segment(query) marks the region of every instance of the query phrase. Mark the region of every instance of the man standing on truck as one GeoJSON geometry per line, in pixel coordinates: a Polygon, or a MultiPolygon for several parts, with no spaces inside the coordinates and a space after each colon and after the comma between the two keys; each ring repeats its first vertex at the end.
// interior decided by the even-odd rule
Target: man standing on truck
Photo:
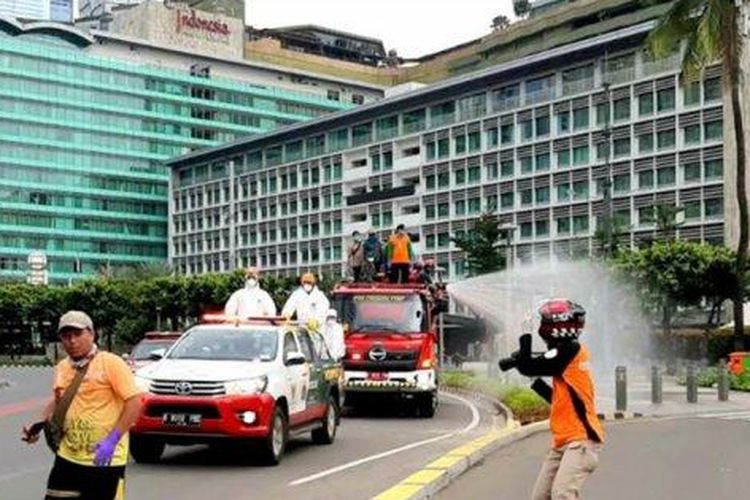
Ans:
{"type": "Polygon", "coordinates": [[[250,317],[272,317],[277,315],[277,308],[271,296],[259,286],[260,272],[257,267],[248,267],[245,273],[245,287],[234,292],[226,303],[224,313],[227,318],[246,319],[250,317]]]}
{"type": "Polygon", "coordinates": [[[316,278],[313,273],[307,272],[301,276],[301,286],[290,295],[282,310],[282,316],[289,318],[295,315],[300,325],[304,325],[310,330],[320,332],[325,322],[326,316],[330,308],[330,304],[326,296],[316,285],[316,278]]]}
{"type": "Polygon", "coordinates": [[[404,224],[399,224],[396,228],[395,232],[390,238],[387,245],[386,251],[390,272],[390,282],[395,283],[406,283],[409,277],[410,265],[414,257],[410,236],[406,233],[404,224]]]}
{"type": "Polygon", "coordinates": [[[369,229],[367,239],[363,242],[364,258],[364,270],[362,273],[364,281],[368,282],[373,281],[379,272],[383,263],[382,246],[377,234],[373,228],[369,229]]]}
{"type": "Polygon", "coordinates": [[[359,282],[361,279],[361,274],[364,262],[364,249],[361,235],[359,231],[355,231],[352,233],[353,243],[349,249],[347,263],[352,273],[355,282],[359,282]]]}

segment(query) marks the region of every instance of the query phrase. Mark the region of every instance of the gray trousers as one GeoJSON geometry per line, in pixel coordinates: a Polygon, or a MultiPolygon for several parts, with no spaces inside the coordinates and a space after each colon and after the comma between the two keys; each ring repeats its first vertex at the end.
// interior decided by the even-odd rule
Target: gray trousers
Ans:
{"type": "Polygon", "coordinates": [[[588,440],[584,441],[574,441],[560,448],[554,448],[550,450],[542,466],[533,490],[532,500],[573,500],[581,498],[581,490],[584,482],[587,478],[596,468],[598,464],[598,454],[602,445],[593,441],[588,440]]]}

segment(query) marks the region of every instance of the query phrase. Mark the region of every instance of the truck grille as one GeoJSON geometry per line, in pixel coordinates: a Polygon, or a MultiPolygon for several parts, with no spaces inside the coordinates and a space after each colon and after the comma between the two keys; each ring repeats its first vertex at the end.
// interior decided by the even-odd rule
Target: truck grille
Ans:
{"type": "Polygon", "coordinates": [[[150,392],[155,394],[162,395],[197,396],[213,396],[225,394],[225,387],[223,382],[180,381],[152,380],[150,388],[150,392]]]}
{"type": "Polygon", "coordinates": [[[380,371],[413,371],[417,369],[417,362],[419,355],[419,351],[387,351],[384,360],[373,360],[369,358],[368,353],[364,353],[364,359],[355,361],[350,359],[344,359],[344,368],[351,370],[380,371]]]}

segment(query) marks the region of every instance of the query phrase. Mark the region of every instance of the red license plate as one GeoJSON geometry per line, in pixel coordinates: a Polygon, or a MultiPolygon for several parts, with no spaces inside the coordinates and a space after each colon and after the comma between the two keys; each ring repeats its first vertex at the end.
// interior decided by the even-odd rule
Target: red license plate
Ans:
{"type": "Polygon", "coordinates": [[[388,373],[386,372],[371,372],[367,375],[369,380],[379,381],[383,381],[388,380],[388,373]]]}

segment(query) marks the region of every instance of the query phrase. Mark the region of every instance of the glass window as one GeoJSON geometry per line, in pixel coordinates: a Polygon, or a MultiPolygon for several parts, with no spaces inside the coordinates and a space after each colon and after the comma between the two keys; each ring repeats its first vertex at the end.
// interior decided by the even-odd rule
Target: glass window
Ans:
{"type": "Polygon", "coordinates": [[[571,220],[568,216],[563,218],[557,218],[556,221],[557,230],[557,234],[563,235],[570,234],[571,228],[571,220]]]}
{"type": "Polygon", "coordinates": [[[446,203],[442,203],[438,204],[438,217],[443,218],[450,216],[449,211],[449,205],[446,201],[446,203]]]}
{"type": "Polygon", "coordinates": [[[533,227],[531,222],[525,222],[520,224],[520,230],[521,238],[531,238],[533,233],[533,227]]]}
{"type": "Polygon", "coordinates": [[[436,155],[436,146],[435,142],[428,142],[426,145],[426,157],[427,161],[435,159],[436,155]]]}
{"type": "Polygon", "coordinates": [[[531,119],[520,122],[519,125],[521,127],[522,139],[525,140],[529,140],[533,139],[533,122],[531,119]]]}
{"type": "Polygon", "coordinates": [[[654,184],[654,175],[653,170],[645,170],[647,171],[642,171],[638,173],[638,185],[639,189],[649,189],[653,188],[654,184]]]}
{"type": "Polygon", "coordinates": [[[376,121],[376,134],[377,140],[387,140],[395,137],[399,134],[398,127],[398,115],[394,115],[382,118],[381,118],[376,121]]]}
{"type": "Polygon", "coordinates": [[[469,182],[479,182],[481,179],[481,170],[479,166],[473,166],[468,169],[468,178],[469,182]]]}
{"type": "Polygon", "coordinates": [[[459,216],[464,215],[465,215],[466,211],[466,205],[465,200],[456,200],[454,204],[454,208],[455,214],[459,216]]]}
{"type": "Polygon", "coordinates": [[[597,160],[606,160],[608,156],[609,146],[608,141],[597,143],[596,148],[596,154],[597,160]]]}
{"type": "Polygon", "coordinates": [[[653,106],[653,92],[647,92],[649,93],[642,94],[638,96],[639,115],[644,116],[651,115],[654,109],[653,106]]]}
{"type": "Polygon", "coordinates": [[[654,147],[654,140],[653,133],[643,134],[638,136],[638,141],[639,153],[643,154],[644,153],[649,153],[653,151],[654,147]]]}
{"type": "Polygon", "coordinates": [[[455,154],[462,154],[466,152],[466,135],[460,135],[455,137],[454,138],[454,142],[455,154]]]}
{"type": "Polygon", "coordinates": [[[587,164],[589,161],[589,146],[580,146],[573,149],[573,162],[575,166],[587,164]]]}
{"type": "Polygon", "coordinates": [[[363,124],[357,125],[352,128],[352,134],[353,146],[357,146],[367,144],[372,142],[372,123],[363,124]]]}
{"type": "Polygon", "coordinates": [[[514,193],[510,192],[508,193],[503,193],[501,196],[501,207],[504,208],[510,208],[514,206],[514,193]]]}
{"type": "Polygon", "coordinates": [[[497,127],[496,128],[488,129],[486,134],[487,140],[487,144],[489,148],[496,147],[499,143],[499,136],[497,127]]]}
{"type": "Polygon", "coordinates": [[[626,97],[626,98],[616,100],[613,104],[614,108],[614,121],[629,120],[630,116],[631,107],[630,98],[626,97]]]}
{"type": "Polygon", "coordinates": [[[430,107],[430,122],[432,127],[436,127],[446,125],[452,123],[455,117],[455,105],[454,101],[450,101],[430,107]]]}
{"type": "Polygon", "coordinates": [[[448,156],[449,156],[449,140],[448,138],[438,139],[438,158],[444,158],[448,156]]]}
{"type": "Polygon", "coordinates": [[[533,194],[531,189],[525,189],[520,192],[521,204],[522,205],[528,205],[532,204],[533,200],[533,194]]]}
{"type": "Polygon", "coordinates": [[[565,168],[570,166],[571,162],[571,154],[570,149],[565,149],[557,152],[557,164],[558,168],[565,168]]]}
{"type": "Polygon", "coordinates": [[[468,200],[468,210],[469,214],[476,214],[480,212],[481,210],[481,202],[480,198],[472,198],[468,200]]]}
{"type": "Polygon", "coordinates": [[[596,115],[597,125],[603,126],[609,123],[610,120],[609,117],[610,108],[609,103],[601,103],[596,106],[596,115]]]}
{"type": "Polygon", "coordinates": [[[574,110],[574,125],[574,129],[578,130],[579,129],[587,128],[589,125],[589,107],[585,107],[574,110]]]}
{"type": "Polygon", "coordinates": [[[701,205],[700,201],[696,200],[683,203],[684,213],[686,220],[695,220],[701,218],[701,205]]]}
{"type": "Polygon", "coordinates": [[[405,134],[408,134],[421,131],[426,128],[426,109],[420,109],[407,112],[402,115],[403,130],[405,134]]]}
{"type": "MultiPolygon", "coordinates": [[[[425,207],[426,213],[426,218],[429,220],[434,219],[436,216],[436,209],[435,205],[428,205],[425,207]]],[[[429,236],[428,234],[428,239],[427,241],[429,242],[429,236]]],[[[429,247],[429,243],[428,244],[429,247]]]]}
{"type": "Polygon", "coordinates": [[[530,157],[524,157],[520,159],[521,167],[521,174],[525,174],[533,172],[533,158],[529,156],[530,157]]]}
{"type": "Polygon", "coordinates": [[[720,160],[710,160],[705,162],[704,166],[705,170],[704,175],[706,180],[713,179],[711,180],[719,179],[723,177],[723,161],[719,159],[720,160]]]}
{"type": "Polygon", "coordinates": [[[675,106],[675,91],[674,87],[669,89],[662,89],[657,92],[657,110],[660,112],[674,110],[675,106]]]}
{"type": "Polygon", "coordinates": [[[709,122],[704,124],[705,130],[705,137],[706,141],[717,140],[721,140],[723,135],[723,121],[721,120],[709,122]]]}
{"type": "Polygon", "coordinates": [[[466,170],[464,169],[459,169],[454,172],[455,182],[456,185],[460,185],[465,183],[466,181],[466,170]]]}
{"type": "Polygon", "coordinates": [[[704,81],[704,100],[707,102],[711,101],[720,100],[722,96],[721,79],[720,77],[709,79],[704,81]]]}
{"type": "Polygon", "coordinates": [[[613,146],[614,152],[614,157],[629,156],[630,154],[630,138],[628,137],[626,138],[618,139],[614,140],[613,146]]]}
{"type": "Polygon", "coordinates": [[[588,181],[578,181],[573,183],[573,196],[574,200],[588,199],[589,195],[589,185],[588,181]]]}
{"type": "Polygon", "coordinates": [[[550,200],[550,188],[545,186],[545,187],[536,188],[535,197],[537,204],[548,204],[550,200]]]}
{"type": "Polygon", "coordinates": [[[459,99],[458,104],[459,120],[467,120],[480,117],[484,115],[486,111],[486,93],[481,93],[459,99]]]}
{"type": "Polygon", "coordinates": [[[474,152],[481,149],[481,137],[480,132],[472,132],[468,134],[468,148],[470,152],[474,152]]]}
{"type": "Polygon", "coordinates": [[[526,81],[525,85],[526,99],[528,103],[539,102],[550,98],[553,96],[554,82],[554,76],[547,76],[545,77],[539,78],[532,80],[526,81]]]}
{"type": "Polygon", "coordinates": [[[660,187],[666,186],[670,186],[675,184],[675,167],[657,168],[657,185],[660,187]]]}
{"type": "Polygon", "coordinates": [[[486,176],[488,180],[493,180],[498,178],[499,176],[499,168],[497,163],[490,163],[485,166],[486,172],[486,176]]]}
{"type": "Polygon", "coordinates": [[[713,199],[707,199],[704,201],[705,209],[705,215],[707,218],[716,217],[721,217],[723,214],[723,198],[715,198],[713,199]]]}
{"type": "Polygon", "coordinates": [[[564,111],[557,114],[557,124],[558,128],[557,129],[559,134],[565,133],[570,131],[570,111],[564,111]]]}
{"type": "Polygon", "coordinates": [[[589,230],[589,219],[588,215],[573,216],[573,230],[575,234],[587,233],[589,230]]]}
{"type": "Polygon", "coordinates": [[[513,160],[506,160],[501,163],[501,175],[504,177],[510,177],[514,175],[514,164],[513,160]]]}
{"type": "Polygon", "coordinates": [[[701,94],[700,82],[693,82],[683,87],[684,105],[689,106],[700,104],[701,94]]]}
{"type": "Polygon", "coordinates": [[[700,163],[696,162],[683,165],[683,178],[684,182],[695,182],[701,180],[701,168],[700,163]]]}
{"type": "Polygon", "coordinates": [[[639,225],[651,225],[655,222],[654,206],[646,206],[638,208],[638,221],[639,225]]]}
{"type": "Polygon", "coordinates": [[[543,153],[545,154],[540,154],[536,156],[536,171],[546,171],[550,169],[550,153],[543,153]]]}
{"type": "Polygon", "coordinates": [[[514,142],[514,125],[512,124],[501,125],[501,144],[509,144],[514,142]]]}
{"type": "Polygon", "coordinates": [[[493,107],[496,111],[500,111],[513,108],[520,104],[520,84],[515,84],[513,85],[507,86],[497,90],[494,90],[492,94],[493,102],[493,107]]]}
{"type": "Polygon", "coordinates": [[[613,189],[615,193],[625,193],[630,191],[631,185],[630,174],[620,174],[613,177],[613,189]]]}
{"type": "Polygon", "coordinates": [[[438,173],[438,186],[441,187],[448,187],[450,183],[450,179],[449,172],[445,171],[446,172],[442,172],[438,173]]]}
{"type": "Polygon", "coordinates": [[[571,188],[570,184],[566,183],[557,185],[557,202],[565,202],[570,200],[571,196],[571,188]]]}
{"type": "Polygon", "coordinates": [[[675,145],[675,130],[668,130],[666,131],[662,131],[657,133],[657,145],[658,149],[673,148],[675,145]]]}
{"type": "Polygon", "coordinates": [[[536,230],[536,237],[545,237],[549,235],[549,220],[538,220],[535,222],[536,230]]]}
{"type": "Polygon", "coordinates": [[[684,142],[686,145],[690,145],[698,143],[701,141],[701,130],[699,125],[691,125],[683,128],[684,142]]]}
{"type": "Polygon", "coordinates": [[[542,116],[536,118],[536,131],[537,137],[544,137],[549,135],[550,131],[550,121],[549,116],[542,116]]]}

